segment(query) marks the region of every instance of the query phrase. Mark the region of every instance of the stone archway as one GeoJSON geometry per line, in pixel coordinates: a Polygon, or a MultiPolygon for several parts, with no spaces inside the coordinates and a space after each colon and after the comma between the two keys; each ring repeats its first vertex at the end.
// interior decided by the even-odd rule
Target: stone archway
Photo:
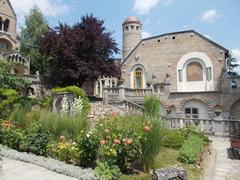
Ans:
{"type": "Polygon", "coordinates": [[[238,119],[239,121],[240,117],[240,99],[239,99],[233,103],[230,109],[230,118],[233,119],[238,119]]]}

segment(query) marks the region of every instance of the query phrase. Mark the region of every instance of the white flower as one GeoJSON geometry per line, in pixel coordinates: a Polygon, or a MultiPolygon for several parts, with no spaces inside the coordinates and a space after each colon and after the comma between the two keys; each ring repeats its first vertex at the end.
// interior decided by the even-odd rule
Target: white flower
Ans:
{"type": "Polygon", "coordinates": [[[90,136],[90,134],[87,134],[86,137],[89,138],[90,136]]]}
{"type": "Polygon", "coordinates": [[[92,132],[90,131],[87,133],[92,134],[92,132]]]}
{"type": "Polygon", "coordinates": [[[67,114],[69,111],[69,107],[70,109],[69,104],[69,102],[67,97],[66,94],[65,94],[62,100],[61,104],[61,108],[60,113],[63,114],[67,114]]]}
{"type": "Polygon", "coordinates": [[[77,114],[81,113],[84,106],[83,105],[83,100],[80,96],[77,98],[75,98],[74,102],[72,104],[72,110],[71,111],[73,115],[77,115],[77,114]]]}

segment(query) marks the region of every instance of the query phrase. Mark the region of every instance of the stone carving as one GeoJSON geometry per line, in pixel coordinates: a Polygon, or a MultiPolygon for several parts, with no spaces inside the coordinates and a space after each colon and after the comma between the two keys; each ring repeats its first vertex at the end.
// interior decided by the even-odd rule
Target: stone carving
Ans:
{"type": "Polygon", "coordinates": [[[152,179],[155,180],[187,180],[187,173],[183,168],[175,167],[167,167],[169,168],[165,168],[154,170],[152,179]]]}

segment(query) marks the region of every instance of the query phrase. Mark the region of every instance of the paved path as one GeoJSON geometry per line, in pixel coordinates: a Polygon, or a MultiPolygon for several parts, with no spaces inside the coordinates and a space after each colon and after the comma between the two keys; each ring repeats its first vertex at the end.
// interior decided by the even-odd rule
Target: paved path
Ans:
{"type": "Polygon", "coordinates": [[[63,175],[53,172],[41,167],[27,163],[22,162],[13,160],[11,159],[3,158],[3,168],[4,169],[0,170],[0,180],[76,180],[78,179],[74,178],[63,175]]]}
{"type": "Polygon", "coordinates": [[[213,141],[212,144],[212,153],[208,160],[206,167],[204,167],[205,171],[203,175],[203,180],[240,180],[240,160],[235,157],[234,156],[229,148],[230,147],[230,143],[228,138],[216,137],[211,137],[209,138],[213,141]]]}

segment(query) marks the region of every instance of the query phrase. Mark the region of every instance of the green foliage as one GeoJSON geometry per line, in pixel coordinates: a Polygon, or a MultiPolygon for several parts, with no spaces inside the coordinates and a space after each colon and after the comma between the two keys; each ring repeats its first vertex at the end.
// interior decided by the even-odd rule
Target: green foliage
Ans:
{"type": "Polygon", "coordinates": [[[62,142],[54,143],[52,143],[48,144],[47,148],[48,152],[48,156],[49,155],[54,158],[64,162],[74,164],[78,164],[79,158],[79,149],[77,147],[76,143],[68,142],[64,140],[60,141],[62,142]]]}
{"type": "Polygon", "coordinates": [[[91,167],[95,166],[95,162],[97,158],[97,156],[99,145],[99,141],[100,139],[98,135],[94,132],[95,133],[91,132],[91,131],[86,134],[84,131],[82,131],[77,139],[78,148],[80,149],[80,155],[79,159],[80,161],[80,165],[84,167],[91,167]]]}
{"type": "Polygon", "coordinates": [[[25,109],[18,107],[16,107],[11,115],[10,119],[18,125],[18,127],[25,128],[31,127],[32,123],[31,118],[31,113],[25,109]]]}
{"type": "Polygon", "coordinates": [[[49,110],[51,110],[52,106],[52,102],[53,102],[52,96],[49,95],[49,96],[44,97],[43,99],[39,100],[39,104],[41,108],[49,110]]]}
{"type": "Polygon", "coordinates": [[[31,98],[25,96],[21,97],[18,103],[19,106],[21,106],[19,107],[28,111],[30,111],[32,107],[33,106],[38,104],[38,100],[34,98],[31,98]]]}
{"type": "Polygon", "coordinates": [[[146,97],[145,97],[143,106],[145,109],[145,114],[150,117],[157,117],[159,115],[160,109],[160,101],[156,98],[158,97],[152,96],[148,96],[146,97]]]}
{"type": "Polygon", "coordinates": [[[52,91],[51,89],[52,93],[68,92],[72,93],[77,97],[81,97],[83,101],[83,111],[87,112],[90,109],[88,97],[86,95],[85,91],[82,89],[76,86],[67,86],[69,87],[59,88],[53,88],[52,91]]]}
{"type": "Polygon", "coordinates": [[[1,143],[8,146],[9,147],[18,150],[20,150],[21,143],[24,136],[24,131],[22,129],[18,128],[9,121],[3,121],[1,126],[1,137],[2,135],[1,143]]]}
{"type": "Polygon", "coordinates": [[[142,151],[142,158],[144,171],[147,172],[153,167],[154,161],[154,160],[159,152],[161,144],[161,139],[160,132],[162,127],[161,124],[161,120],[157,118],[153,118],[145,122],[145,126],[144,130],[146,127],[150,127],[150,130],[146,132],[146,130],[144,133],[142,139],[141,137],[142,151]]]}
{"type": "Polygon", "coordinates": [[[190,137],[183,143],[183,144],[180,150],[179,156],[179,160],[182,162],[191,164],[195,164],[197,161],[204,143],[202,138],[199,137],[194,135],[190,137]]]}
{"type": "Polygon", "coordinates": [[[184,142],[185,138],[182,132],[183,131],[177,130],[161,129],[161,137],[162,135],[161,144],[162,146],[171,148],[178,149],[181,147],[184,142]]]}
{"type": "Polygon", "coordinates": [[[47,151],[47,146],[50,140],[51,140],[51,136],[50,132],[39,124],[35,123],[34,123],[31,128],[27,129],[26,130],[24,135],[25,137],[22,143],[22,149],[35,154],[38,155],[46,155],[47,151]]]}
{"type": "Polygon", "coordinates": [[[110,165],[106,162],[104,161],[97,161],[97,165],[94,171],[98,179],[111,180],[115,180],[119,179],[120,175],[121,177],[121,172],[118,166],[116,165],[110,165]]]}
{"type": "Polygon", "coordinates": [[[227,72],[229,76],[239,76],[239,64],[237,58],[233,56],[235,55],[232,54],[232,52],[229,52],[227,56],[227,60],[228,70],[227,72]]]}
{"type": "Polygon", "coordinates": [[[0,89],[0,118],[3,118],[4,119],[8,117],[13,110],[14,106],[15,103],[18,102],[20,96],[19,95],[16,90],[10,89],[0,89]]]}
{"type": "Polygon", "coordinates": [[[47,22],[44,18],[42,13],[39,8],[35,6],[30,11],[25,20],[25,25],[21,30],[21,53],[22,53],[31,59],[31,72],[34,73],[37,71],[40,71],[40,74],[45,74],[47,67],[47,63],[44,59],[44,58],[40,52],[38,47],[41,39],[44,33],[48,31],[48,26],[47,22]]]}
{"type": "Polygon", "coordinates": [[[197,136],[203,140],[204,144],[204,145],[208,145],[211,141],[209,140],[208,136],[207,136],[197,127],[193,125],[189,125],[185,126],[185,127],[181,129],[181,131],[185,139],[189,139],[188,138],[193,136],[197,136]]]}

